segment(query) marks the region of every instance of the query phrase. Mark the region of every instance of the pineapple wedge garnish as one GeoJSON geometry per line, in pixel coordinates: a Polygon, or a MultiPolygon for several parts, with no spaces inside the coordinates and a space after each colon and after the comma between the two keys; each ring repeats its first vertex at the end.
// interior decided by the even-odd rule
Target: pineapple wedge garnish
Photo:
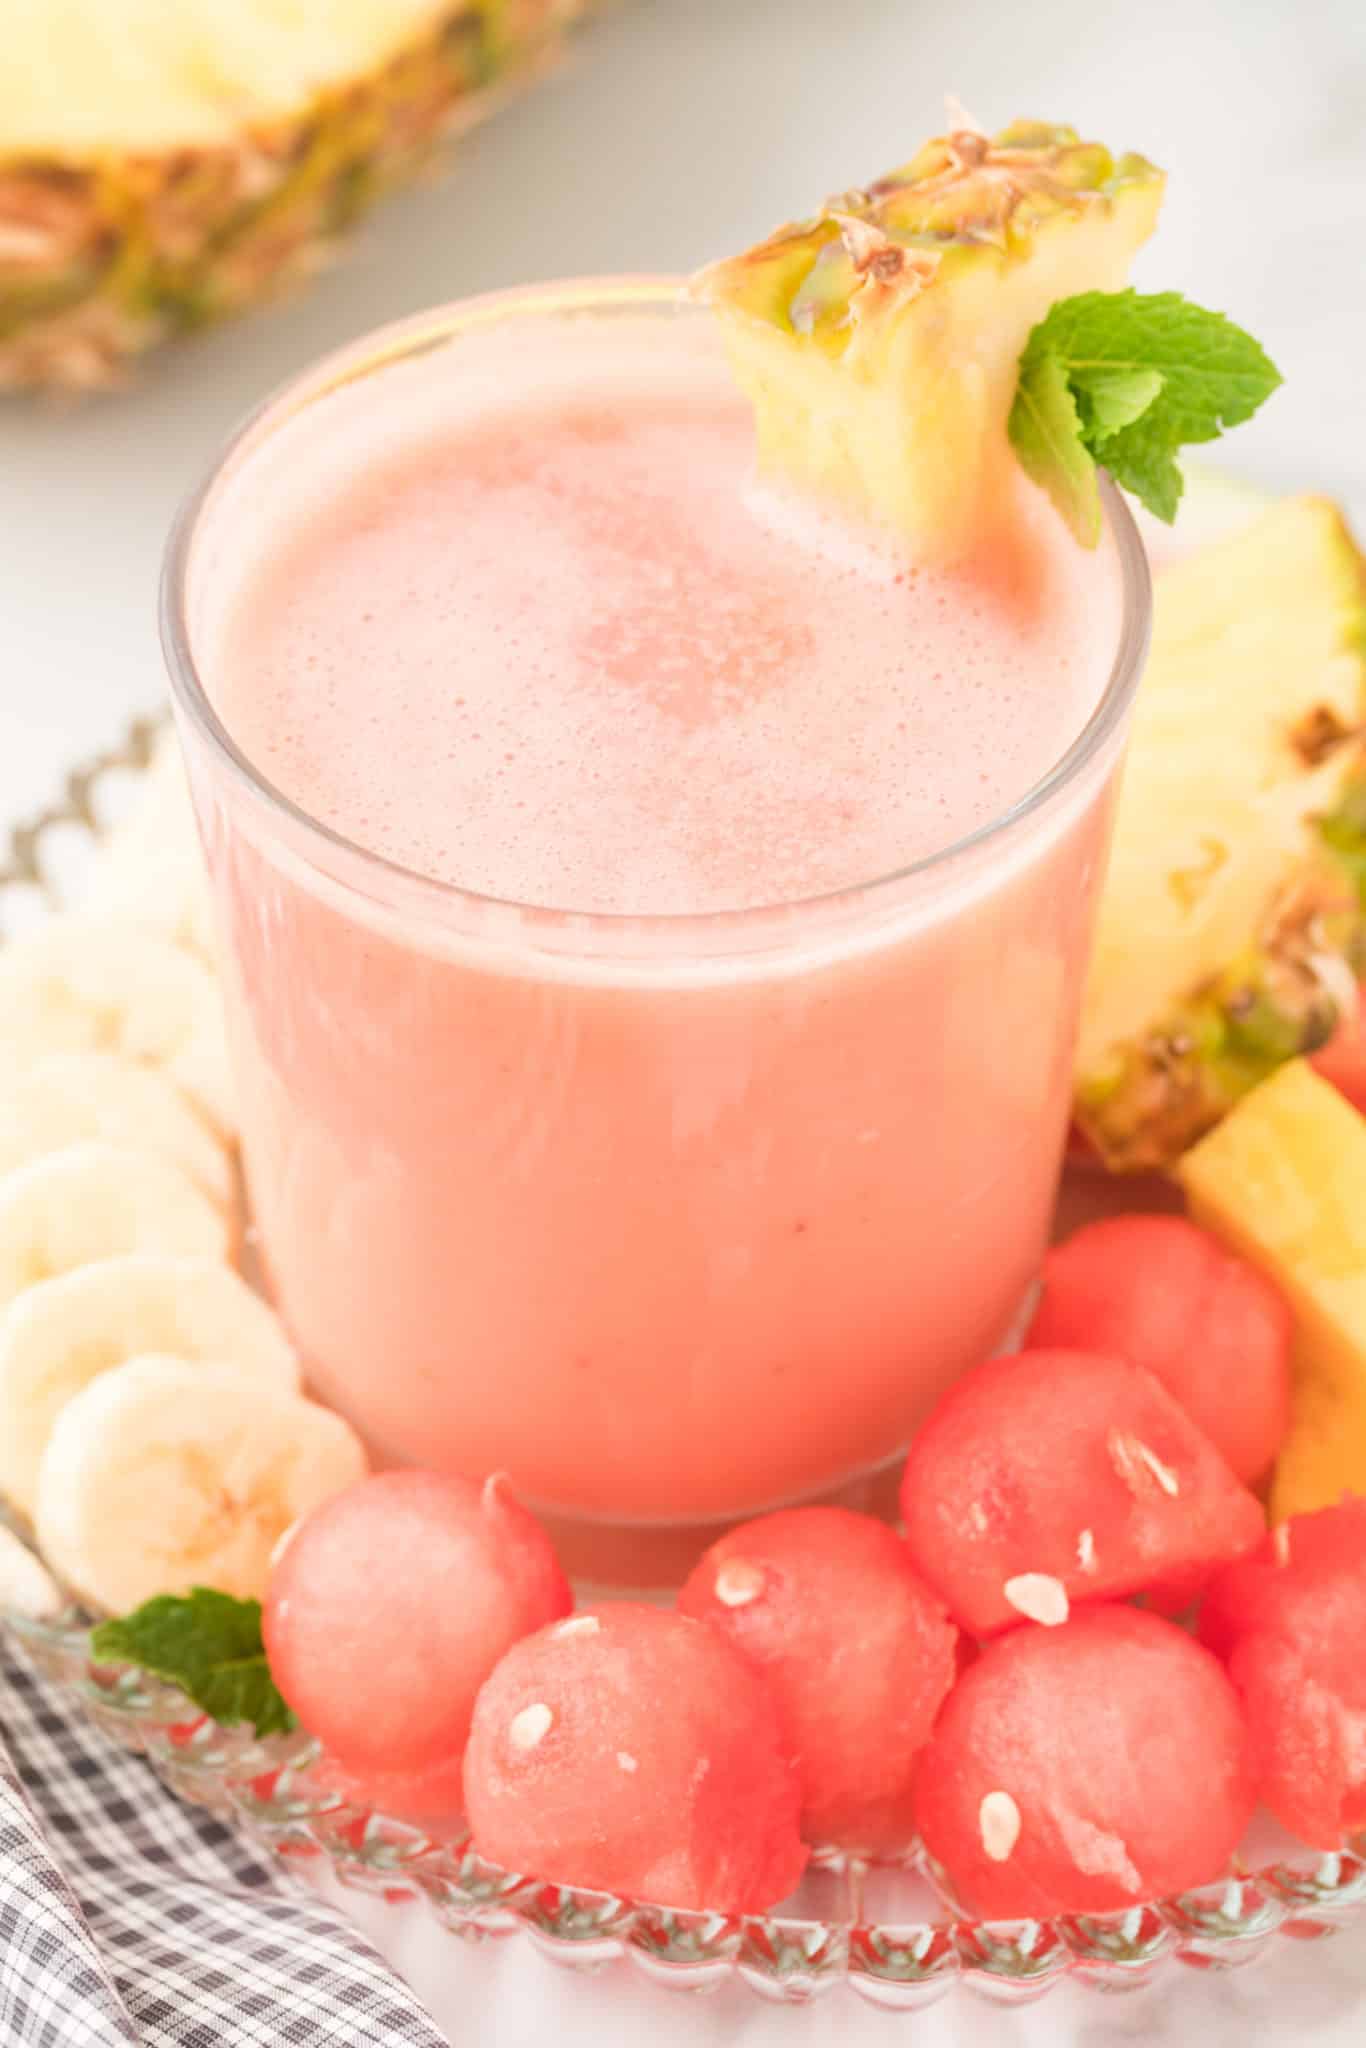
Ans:
{"type": "Polygon", "coordinates": [[[435,141],[484,86],[534,62],[581,0],[198,0],[0,0],[0,389],[41,383],[78,387],[108,382],[124,359],[171,334],[247,304],[316,266],[336,236],[372,198],[426,160],[435,141]]]}
{"type": "Polygon", "coordinates": [[[755,408],[760,466],[770,477],[901,536],[919,561],[960,559],[975,550],[1010,511],[1019,471],[1006,436],[1020,356],[1030,332],[1056,301],[1078,292],[1123,287],[1134,254],[1156,225],[1163,175],[1143,159],[1080,140],[1074,129],[1020,121],[992,137],[964,128],[929,143],[908,164],[700,275],[694,290],[720,314],[735,375],[755,408]]]}
{"type": "Polygon", "coordinates": [[[1366,567],[1338,510],[1323,498],[1301,497],[1276,505],[1232,537],[1166,570],[1157,580],[1153,647],[1136,708],[1084,1009],[1078,1059],[1077,1120],[1089,1141],[1113,1170],[1165,1167],[1276,1066],[1328,1039],[1366,958],[1366,783],[1361,738],[1366,712],[1366,567]]]}
{"type": "Polygon", "coordinates": [[[1276,1280],[1294,1310],[1297,1328],[1296,1375],[1291,1431],[1277,1463],[1270,1504],[1275,1521],[1333,1504],[1347,1493],[1366,1494],[1366,1119],[1303,1062],[1294,1061],[1248,1095],[1223,1123],[1184,1158],[1179,1170],[1193,1216],[1276,1280]]]}

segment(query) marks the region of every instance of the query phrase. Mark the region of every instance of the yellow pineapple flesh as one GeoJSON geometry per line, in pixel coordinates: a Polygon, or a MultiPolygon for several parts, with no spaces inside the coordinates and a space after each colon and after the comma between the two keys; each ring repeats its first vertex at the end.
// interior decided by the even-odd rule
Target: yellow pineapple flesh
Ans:
{"type": "Polygon", "coordinates": [[[1347,1493],[1366,1493],[1366,1119],[1304,1062],[1296,1059],[1255,1089],[1182,1160],[1179,1173],[1194,1218],[1267,1273],[1283,1291],[1297,1319],[1296,1373],[1291,1431],[1276,1466],[1270,1507],[1275,1520],[1333,1504],[1347,1493]]]}
{"type": "Polygon", "coordinates": [[[1116,1171],[1165,1167],[1279,1063],[1323,1044],[1352,995],[1366,948],[1366,790],[1361,739],[1366,710],[1366,566],[1336,506],[1306,495],[1277,504],[1230,537],[1165,570],[1156,583],[1153,648],[1137,702],[1084,1008],[1078,1056],[1077,1119],[1096,1151],[1116,1171]]]}
{"type": "Polygon", "coordinates": [[[737,379],[754,405],[761,467],[769,476],[902,537],[921,561],[959,559],[980,546],[1009,503],[1018,471],[1006,430],[1025,339],[1055,301],[1081,291],[1122,287],[1134,253],[1156,224],[1163,175],[1139,156],[1120,156],[1064,127],[1020,121],[993,137],[963,128],[929,142],[910,162],[864,189],[842,194],[809,220],[782,228],[765,242],[700,274],[694,291],[719,312],[737,379]]]}
{"type": "Polygon", "coordinates": [[[1182,1162],[1180,1177],[1194,1218],[1275,1280],[1295,1314],[1296,1350],[1292,1420],[1272,1485],[1272,1517],[1277,1523],[1366,1489],[1366,1118],[1298,1058],[1256,1088],[1182,1162]]]}
{"type": "Polygon", "coordinates": [[[486,97],[483,89],[534,64],[585,0],[37,0],[0,0],[0,389],[42,385],[85,387],[112,381],[125,360],[171,334],[243,307],[311,269],[369,201],[426,161],[443,132],[486,97]]]}

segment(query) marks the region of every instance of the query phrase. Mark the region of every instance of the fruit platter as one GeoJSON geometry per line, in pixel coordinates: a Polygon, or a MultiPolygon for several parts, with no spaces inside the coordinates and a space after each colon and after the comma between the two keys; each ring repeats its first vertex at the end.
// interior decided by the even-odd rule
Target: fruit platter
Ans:
{"type": "MultiPolygon", "coordinates": [[[[919,1349],[896,1331],[895,1417],[872,1358],[905,1282],[906,1247],[839,1246],[880,1303],[836,1390],[734,1386],[728,1418],[773,1415],[764,1443],[735,1428],[652,1463],[652,1433],[680,1395],[665,1372],[576,1437],[597,1361],[577,1346],[530,1428],[517,1387],[518,1341],[551,1299],[607,1345],[614,1326],[553,1245],[499,1326],[507,1345],[454,1422],[397,1325],[379,1371],[324,1370],[350,1249],[392,1265],[365,1179],[336,1169],[357,1129],[385,1210],[413,1219],[365,1120],[378,1096],[413,1177],[469,1194],[447,1151],[413,1134],[473,1100],[446,1044],[472,979],[434,949],[409,980],[386,923],[339,930],[341,827],[315,834],[304,798],[269,789],[289,854],[268,874],[249,771],[195,675],[194,523],[206,519],[220,565],[234,490],[268,441],[257,422],[173,548],[166,624],[182,742],[157,718],[71,777],[63,800],[15,833],[0,878],[0,1609],[13,1642],[184,1796],[242,1824],[300,1885],[335,1878],[470,1940],[520,1936],[571,1969],[631,1966],[664,1987],[698,1992],[737,1979],[768,2000],[802,2004],[839,1989],[908,2015],[961,1988],[1007,2005],[1067,1981],[1128,1990],[1171,1965],[1228,1969],[1366,1917],[1366,1065],[1357,986],[1366,963],[1366,563],[1334,505],[1192,483],[1172,535],[1135,527],[1116,486],[1169,522],[1182,491],[1172,452],[1248,415],[1277,381],[1258,345],[1221,317],[1123,284],[1162,192],[1153,166],[1026,122],[993,137],[958,127],[897,172],[701,276],[693,290],[721,324],[766,464],[914,544],[915,570],[876,583],[885,609],[972,593],[973,645],[1031,636],[1062,549],[1087,550],[1088,605],[1124,627],[1104,701],[1061,770],[1007,814],[1041,836],[1029,863],[980,825],[945,899],[1001,940],[1019,1062],[978,1061],[1000,1116],[1038,1145],[1009,1175],[1044,1191],[1053,1231],[996,1171],[965,1272],[1010,1315],[939,1303],[926,1270],[919,1349]],[[587,1584],[563,1499],[596,1529],[606,1471],[621,1499],[649,1485],[693,1543],[665,1570],[587,1584]],[[857,1446],[905,1422],[860,1494],[834,1483],[719,1513],[705,1467],[784,1471],[819,1436],[857,1446]],[[395,986],[402,1042],[369,1041],[340,1111],[319,1080],[395,986]],[[928,388],[956,451],[892,444],[890,407],[928,388]],[[513,1446],[507,1464],[448,1454],[455,1425],[513,1446]],[[411,1126],[374,1073],[432,1079],[411,1126]],[[962,371],[961,319],[980,324],[985,293],[995,345],[962,371]],[[1075,981],[1079,1027],[1034,1032],[1075,981]],[[1151,653],[1138,676],[1152,559],[1151,653]],[[1122,779],[1116,721],[1133,698],[1122,779]]],[[[632,1046],[678,1051],[651,968],[631,959],[630,1007],[595,963],[586,1000],[557,959],[531,1004],[540,1085],[605,1026],[627,1087],[632,1046]]],[[[872,1236],[883,1128],[820,1134],[821,1204],[784,1207],[777,1326],[843,1196],[872,1236]]],[[[558,1148],[543,1147],[525,1101],[493,1105],[544,1184],[596,1108],[585,1062],[558,1148]]],[[[323,379],[328,448],[346,447],[369,371],[346,359],[323,379]]],[[[729,966],[688,1015],[721,1048],[751,985],[729,966]]],[[[617,426],[589,407],[566,438],[619,489],[617,426]]],[[[823,1086],[826,1044],[791,1003],[761,1015],[823,1086]]],[[[697,1266],[741,1300],[761,1261],[705,1241],[697,1266]]],[[[884,985],[871,974],[855,990],[869,1066],[897,1057],[874,1016],[884,985]]],[[[394,331],[377,350],[418,391],[432,337],[394,331]]],[[[542,347],[543,306],[495,341],[509,375],[542,347]]],[[[628,549],[612,490],[588,497],[592,544],[628,549]]],[[[660,602],[677,637],[694,564],[683,547],[660,602]]],[[[772,619],[737,607],[728,621],[753,666],[772,619]]],[[[461,1247],[504,1196],[490,1175],[463,1214],[461,1247]]],[[[485,1077],[506,1076],[519,1011],[510,999],[485,1077]]],[[[309,560],[294,552],[286,637],[307,609],[309,560]]],[[[950,965],[991,985],[997,956],[972,943],[950,965]]],[[[682,415],[689,446],[723,447],[704,407],[682,415]]],[[[558,345],[592,355],[583,296],[558,345]]],[[[594,600],[594,660],[625,657],[594,600]]],[[[857,948],[821,968],[825,1017],[857,948]]],[[[667,1102],[669,1130],[707,1123],[691,1096],[667,1102]]],[[[347,529],[346,581],[381,520],[347,529]]],[[[948,1073],[972,1026],[926,1043],[948,1073]]],[[[314,669],[332,660],[325,620],[307,619],[314,669]]],[[[929,1249],[958,1260],[964,1233],[950,1217],[929,1249]]],[[[615,301],[613,348],[645,300],[615,301]]],[[[734,1119],[724,1167],[753,1139],[734,1119]]]]}
{"type": "MultiPolygon", "coordinates": [[[[840,1987],[889,2012],[919,2012],[960,1986],[998,2003],[1028,2002],[1065,1979],[1112,1991],[1144,1985],[1162,1967],[1233,1968],[1254,1962],[1278,1936],[1321,1937],[1366,1917],[1366,1841],[1315,1851],[1262,1811],[1209,1882],[1105,1910],[978,1917],[966,1911],[922,1846],[883,1842],[864,1856],[829,1847],[815,1855],[780,1909],[761,1913],[682,1908],[512,1870],[478,1850],[466,1825],[431,1827],[389,1811],[297,1728],[260,1733],[233,1710],[259,1711],[260,1627],[247,1629],[241,1694],[212,1694],[222,1721],[149,1669],[93,1654],[87,1615],[60,1597],[34,1553],[17,1434],[6,1451],[11,1540],[4,1545],[5,1628],[37,1668],[82,1700],[93,1721],[117,1742],[143,1754],[177,1793],[246,1828],[297,1885],[314,1888],[328,1875],[399,1910],[418,1908],[463,1942],[522,1936],[555,1962],[582,1971],[623,1963],[666,1988],[702,1991],[736,1978],[765,1999],[803,2003],[840,1987]]],[[[72,905],[122,931],[121,917],[191,944],[202,914],[198,860],[178,767],[158,724],[141,723],[121,748],[72,773],[65,796],[14,835],[0,889],[11,941],[72,905]]],[[[1218,1255],[1207,1237],[1184,1236],[1155,1205],[1145,1205],[1135,1242],[1106,1237],[1103,1216],[1053,1254],[1038,1330],[1060,1352],[1087,1320],[1089,1343],[1118,1347],[1124,1331],[1096,1328],[1096,1288],[1112,1258],[1132,1275],[1146,1235],[1180,1294],[1211,1318],[1200,1337],[1261,1373],[1267,1400],[1259,1418],[1223,1409],[1223,1452],[1255,1471],[1284,1396],[1284,1308],[1253,1266],[1218,1255]]],[[[832,1655],[874,1585],[884,1606],[896,1588],[922,1730],[961,1653],[961,1639],[883,1522],[813,1509],[812,1536],[828,1512],[844,1542],[819,1559],[826,1612],[811,1616],[822,1663],[832,1655]]],[[[802,1567],[805,1536],[801,1514],[771,1517],[768,1530],[737,1531],[689,1584],[681,1603],[691,1616],[717,1616],[740,1642],[747,1614],[782,1637],[784,1614],[763,1615],[765,1575],[802,1567]]],[[[254,1357],[262,1386],[289,1373],[289,1354],[265,1305],[223,1264],[206,1262],[190,1316],[203,1318],[203,1355],[230,1348],[238,1371],[254,1357]]],[[[1111,1490],[1183,1521],[1163,1482],[1201,1462],[1194,1429],[1147,1382],[1137,1450],[1119,1453],[1111,1490]]],[[[1249,1562],[1225,1574],[1225,1596],[1203,1629],[1210,1642],[1231,1643],[1278,1573],[1285,1523],[1249,1562]]],[[[1142,1649],[1145,1627],[1167,1647],[1176,1631],[1110,1604],[1095,1646],[1111,1694],[1117,1660],[1142,1649]]],[[[988,1883],[1022,1818],[1015,1797],[995,1785],[979,1796],[975,1824],[988,1883]]],[[[152,1130],[225,1201],[230,1191],[212,1146],[177,1143],[197,1127],[150,1116],[151,1090],[141,1103],[140,1145],[152,1130]]],[[[525,1613],[560,1613],[548,1628],[565,1646],[595,1640],[591,1614],[562,1613],[572,1596],[541,1553],[547,1580],[525,1613]]],[[[1306,1519],[1306,1582],[1362,1555],[1360,1530],[1334,1546],[1331,1516],[1306,1519]]],[[[1098,1554],[1095,1527],[1089,1542],[1013,1594],[1042,1613],[1098,1554]]],[[[1110,1189],[1082,1166],[1064,1191],[1070,1220],[1108,1210],[1110,1189]]],[[[186,1312],[154,1301],[146,1255],[141,1299],[126,1285],[123,1314],[137,1323],[186,1312]]],[[[1195,1683],[1182,1723],[1195,1723],[1208,1666],[1178,1657],[1164,1684],[1195,1683]]],[[[834,1703],[827,1670],[792,1670],[815,1718],[834,1703]]],[[[46,1411],[29,1398],[27,1465],[60,1397],[49,1379],[46,1411]]],[[[528,1699],[507,1717],[528,1744],[550,1703],[528,1699]]],[[[59,1344],[81,1334],[79,1289],[50,1327],[59,1344]]],[[[1297,1501],[1326,1491],[1306,1438],[1297,1501]]],[[[1103,1312],[1121,1319],[1152,1298],[1122,1287],[1103,1312]]],[[[85,1336],[119,1327],[107,1297],[87,1314],[85,1336]]],[[[1221,522],[1240,513],[1212,488],[1196,509],[1221,522]]],[[[855,1741],[877,1745],[879,1701],[871,1697],[855,1741]]],[[[529,1520],[494,1490],[491,1504],[527,1537],[529,1520]]],[[[972,1602],[972,1584],[994,1583],[986,1556],[955,1597],[972,1602]]],[[[154,1341],[191,1350],[185,1320],[154,1341]]],[[[1223,1508],[1242,1515],[1245,1496],[1225,1479],[1223,1508]]],[[[101,1093],[101,1127],[122,1113],[112,1091],[101,1093]]],[[[971,1440],[949,1431],[947,1455],[975,1455],[971,1440]]],[[[1188,1806],[1185,1762],[1165,1784],[1188,1806]]],[[[110,1336],[107,1358],[150,1338],[110,1336]]],[[[1104,1771],[1108,1727],[1085,1767],[1104,1771]]],[[[16,1350],[5,1343],[8,1422],[16,1350]]],[[[1145,1333],[1156,1357],[1168,1339],[1160,1322],[1145,1333]]],[[[959,1692],[965,1735],[969,1736],[973,1696],[959,1692]]],[[[29,1319],[32,1343],[43,1344],[42,1313],[29,1319]]],[[[1001,1614],[964,1608],[990,1627],[1001,1614]]],[[[937,1456],[928,1432],[917,1457],[937,1456]]],[[[556,1685],[578,1684],[571,1664],[556,1685]]]]}

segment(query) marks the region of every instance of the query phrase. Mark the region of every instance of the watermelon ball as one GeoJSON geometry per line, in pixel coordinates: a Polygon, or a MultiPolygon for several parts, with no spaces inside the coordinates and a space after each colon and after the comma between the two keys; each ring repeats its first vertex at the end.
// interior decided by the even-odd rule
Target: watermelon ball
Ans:
{"type": "Polygon", "coordinates": [[[1154,1376],[1116,1358],[1070,1351],[1033,1351],[986,1361],[949,1389],[913,1441],[901,1487],[902,1511],[911,1560],[963,1628],[986,1637],[1028,1620],[1056,1626],[1066,1620],[1073,1603],[1112,1599],[1178,1582],[1184,1587],[1255,1547],[1266,1529],[1261,1507],[1154,1376]]]}
{"type": "Polygon", "coordinates": [[[1236,1693],[1216,1659],[1174,1625],[1131,1607],[1100,1607],[1083,1611],[1062,1627],[1017,1631],[989,1645],[952,1692],[917,1771],[917,1811],[922,1838],[966,1909],[996,1920],[1105,1913],[1202,1885],[1222,1875],[1253,1812],[1255,1792],[1246,1732],[1236,1693]]]}
{"type": "Polygon", "coordinates": [[[262,1620],[268,1661],[280,1690],[305,1727],[361,1782],[377,1773],[406,1780],[458,1762],[465,1746],[476,1693],[499,1658],[517,1639],[572,1610],[571,1591],[548,1537],[499,1476],[479,1484],[422,1470],[375,1474],[330,1499],[299,1524],[273,1566],[262,1620]]]}
{"type": "Polygon", "coordinates": [[[679,1609],[719,1630],[761,1670],[777,1703],[801,1786],[803,1832],[810,1841],[873,1853],[904,1847],[912,1838],[911,1790],[914,1764],[956,1675],[958,1630],[913,1567],[905,1545],[891,1529],[869,1517],[830,1506],[773,1513],[734,1528],[707,1552],[679,1593],[679,1609]]]}
{"type": "Polygon", "coordinates": [[[412,1824],[441,1837],[459,1833],[463,1820],[463,1753],[423,1772],[352,1771],[326,1751],[310,1768],[309,1780],[315,1791],[335,1795],[352,1805],[412,1824]]]}
{"type": "Polygon", "coordinates": [[[798,1882],[808,1855],[800,1840],[798,1783],[785,1753],[776,1704],[759,1674],[720,1634],[690,1617],[635,1603],[614,1603],[551,1627],[512,1647],[479,1692],[465,1767],[465,1806],[476,1847],[486,1858],[516,1872],[686,1910],[739,1913],[763,1910],[786,1896],[798,1882]]]}
{"type": "Polygon", "coordinates": [[[1153,1373],[1222,1454],[1237,1478],[1250,1486],[1268,1472],[1289,1429],[1293,1324],[1290,1308],[1273,1283],[1249,1262],[1229,1252],[1215,1236],[1181,1217],[1155,1214],[1122,1216],[1088,1225],[1046,1255],[1042,1297],[1027,1338],[1028,1348],[1085,1350],[1118,1356],[1153,1373]]]}
{"type": "Polygon", "coordinates": [[[1312,1846],[1335,1850],[1346,1834],[1366,1829],[1366,1500],[1353,1497],[1337,1506],[1290,1519],[1276,1527],[1255,1554],[1220,1573],[1209,1588],[1199,1622],[1201,1639],[1224,1660],[1245,1705],[1261,1797],[1285,1827],[1312,1846]]]}

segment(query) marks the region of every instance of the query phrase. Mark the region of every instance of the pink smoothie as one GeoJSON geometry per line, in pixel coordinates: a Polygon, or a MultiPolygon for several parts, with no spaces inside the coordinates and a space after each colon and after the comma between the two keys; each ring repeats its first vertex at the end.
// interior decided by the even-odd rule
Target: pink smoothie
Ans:
{"type": "Polygon", "coordinates": [[[1121,637],[1122,575],[1113,542],[1082,554],[1043,501],[1021,485],[1016,556],[937,576],[756,486],[750,425],[703,315],[514,316],[331,391],[250,447],[210,499],[191,561],[189,620],[198,666],[225,728],[262,777],[323,826],[434,888],[285,839],[191,754],[218,889],[250,1184],[272,1282],[321,1393],[356,1419],[381,1454],[476,1474],[502,1466],[529,1500],[557,1514],[620,1523],[699,1523],[830,1489],[892,1458],[939,1387],[1001,1342],[1022,1306],[1045,1236],[1067,1111],[1072,1029],[1105,824],[1113,745],[1026,819],[911,878],[900,874],[995,821],[1050,772],[1099,705],[1121,637]]]}

